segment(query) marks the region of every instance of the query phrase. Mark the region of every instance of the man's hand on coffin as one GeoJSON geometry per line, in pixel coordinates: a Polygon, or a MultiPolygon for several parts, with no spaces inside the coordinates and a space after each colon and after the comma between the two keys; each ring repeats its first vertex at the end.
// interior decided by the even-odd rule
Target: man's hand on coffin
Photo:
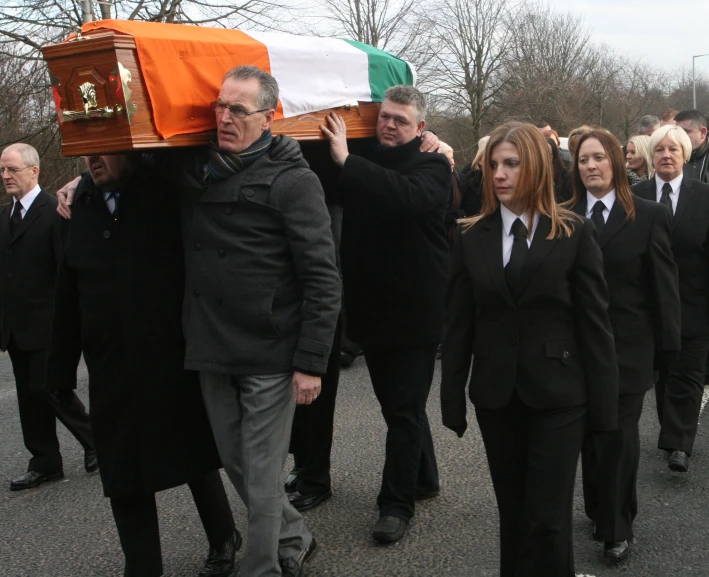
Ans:
{"type": "Polygon", "coordinates": [[[320,124],[320,128],[324,136],[330,143],[331,156],[334,162],[339,166],[343,166],[349,154],[347,142],[346,127],[345,123],[341,116],[331,111],[327,117],[327,127],[320,124]]]}
{"type": "Polygon", "coordinates": [[[443,152],[440,148],[441,142],[436,134],[430,131],[423,131],[422,136],[422,142],[420,148],[420,152],[443,152]]]}
{"type": "Polygon", "coordinates": [[[57,212],[64,218],[68,220],[71,218],[71,206],[77,186],[80,181],[80,177],[77,177],[56,192],[58,203],[57,212]]]}
{"type": "Polygon", "coordinates": [[[308,405],[315,401],[320,393],[321,387],[321,377],[307,374],[297,371],[295,371],[293,375],[293,390],[296,404],[304,404],[308,405]]]}

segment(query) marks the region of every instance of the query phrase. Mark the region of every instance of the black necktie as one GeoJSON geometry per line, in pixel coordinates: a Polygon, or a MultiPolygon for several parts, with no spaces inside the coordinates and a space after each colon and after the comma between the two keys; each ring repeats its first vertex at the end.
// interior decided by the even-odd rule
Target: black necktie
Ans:
{"type": "Polygon", "coordinates": [[[10,229],[12,234],[14,234],[18,226],[22,220],[22,216],[21,212],[22,208],[22,205],[20,201],[15,201],[10,219],[10,229]]]}
{"type": "Polygon", "coordinates": [[[668,207],[671,213],[674,214],[672,203],[670,196],[672,192],[672,186],[668,183],[664,183],[662,188],[662,192],[660,200],[660,203],[668,207]]]}
{"type": "Polygon", "coordinates": [[[514,221],[511,229],[514,239],[510,259],[505,269],[507,282],[512,294],[514,295],[518,287],[521,277],[524,260],[528,252],[527,235],[527,228],[519,218],[514,221]]]}
{"type": "Polygon", "coordinates": [[[602,232],[605,225],[605,221],[603,216],[603,212],[606,208],[603,202],[599,200],[594,205],[592,209],[592,214],[591,219],[597,231],[597,235],[600,236],[602,232]]]}

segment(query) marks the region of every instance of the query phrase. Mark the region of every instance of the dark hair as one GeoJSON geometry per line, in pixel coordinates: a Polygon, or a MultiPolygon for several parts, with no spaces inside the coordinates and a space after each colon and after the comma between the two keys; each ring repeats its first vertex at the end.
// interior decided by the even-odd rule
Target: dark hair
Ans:
{"type": "Polygon", "coordinates": [[[394,103],[413,106],[416,113],[416,119],[418,123],[425,119],[426,111],[426,101],[424,96],[419,90],[412,86],[408,85],[396,85],[389,88],[385,93],[384,98],[394,103]]]}
{"type": "Polygon", "coordinates": [[[223,82],[230,79],[240,79],[244,80],[254,78],[259,82],[260,88],[257,99],[257,106],[261,109],[275,109],[278,103],[279,93],[278,83],[274,77],[255,66],[251,65],[241,65],[228,71],[223,78],[223,82]]]}
{"type": "Polygon", "coordinates": [[[638,125],[638,133],[643,134],[646,130],[652,128],[654,131],[660,124],[660,120],[657,116],[651,115],[645,115],[640,118],[638,125]]]}
{"type": "Polygon", "coordinates": [[[566,170],[564,166],[556,143],[554,139],[547,136],[546,141],[551,147],[551,152],[553,171],[553,177],[555,190],[558,198],[562,192],[566,184],[565,174],[566,170]]]}
{"type": "Polygon", "coordinates": [[[532,123],[538,128],[541,129],[547,127],[545,126],[550,126],[548,122],[543,120],[537,120],[532,123]]]}
{"type": "Polygon", "coordinates": [[[680,112],[675,115],[674,119],[676,123],[684,121],[692,121],[700,127],[707,127],[707,120],[705,116],[699,110],[693,109],[691,110],[685,110],[680,112]]]}
{"type": "Polygon", "coordinates": [[[661,122],[666,122],[673,121],[675,118],[678,112],[678,110],[672,108],[668,108],[663,114],[661,118],[661,122]]]}
{"type": "Polygon", "coordinates": [[[596,139],[602,146],[610,162],[617,199],[626,211],[626,220],[633,222],[635,218],[635,206],[627,175],[625,160],[620,142],[610,133],[604,129],[594,129],[589,132],[583,134],[579,140],[576,153],[573,158],[573,164],[572,173],[574,193],[572,199],[565,205],[572,206],[577,204],[586,192],[586,188],[580,176],[579,163],[580,149],[584,142],[591,139],[596,139]]]}

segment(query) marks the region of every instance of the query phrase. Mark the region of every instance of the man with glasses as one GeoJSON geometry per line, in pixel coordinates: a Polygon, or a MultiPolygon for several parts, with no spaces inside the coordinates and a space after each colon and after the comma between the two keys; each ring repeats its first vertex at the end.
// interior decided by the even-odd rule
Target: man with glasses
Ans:
{"type": "Polygon", "coordinates": [[[216,139],[205,149],[181,150],[153,154],[153,164],[142,169],[159,171],[169,182],[182,209],[186,273],[183,326],[186,343],[185,368],[199,372],[204,401],[224,468],[248,509],[248,539],[240,574],[264,577],[298,577],[317,547],[300,514],[288,501],[281,477],[287,454],[295,404],[310,404],[317,399],[327,366],[339,312],[341,290],[327,208],[321,184],[304,159],[298,142],[286,136],[273,136],[270,130],[279,96],[276,79],[253,66],[240,66],[226,74],[214,108],[217,127],[216,139]]]}
{"type": "MultiPolygon", "coordinates": [[[[87,472],[96,471],[97,465],[92,434],[85,408],[73,390],[51,395],[45,392],[45,366],[52,308],[52,296],[66,229],[56,212],[57,201],[38,185],[39,159],[37,151],[28,144],[13,144],[4,149],[0,158],[0,170],[4,187],[13,200],[0,214],[0,349],[9,353],[15,377],[21,426],[25,445],[32,456],[26,473],[10,483],[10,490],[16,491],[37,487],[42,483],[63,478],[63,465],[56,430],[56,418],[60,420],[84,448],[84,465],[87,472]]],[[[72,377],[76,382],[76,364],[72,377]]]]}

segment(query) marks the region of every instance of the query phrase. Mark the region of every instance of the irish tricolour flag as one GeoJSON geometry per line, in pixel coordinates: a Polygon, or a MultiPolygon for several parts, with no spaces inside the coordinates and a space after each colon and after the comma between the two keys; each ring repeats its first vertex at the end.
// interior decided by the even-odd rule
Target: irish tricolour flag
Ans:
{"type": "Polygon", "coordinates": [[[153,106],[153,118],[158,132],[165,138],[182,133],[198,132],[214,128],[214,116],[209,109],[209,103],[217,98],[224,73],[237,65],[252,64],[272,74],[279,82],[280,94],[277,118],[286,118],[350,104],[356,101],[380,102],[387,88],[397,84],[414,84],[415,72],[408,63],[385,52],[355,41],[327,38],[307,37],[277,33],[250,32],[182,25],[116,20],[104,20],[85,24],[83,30],[89,37],[104,28],[135,37],[140,66],[153,106]]]}

